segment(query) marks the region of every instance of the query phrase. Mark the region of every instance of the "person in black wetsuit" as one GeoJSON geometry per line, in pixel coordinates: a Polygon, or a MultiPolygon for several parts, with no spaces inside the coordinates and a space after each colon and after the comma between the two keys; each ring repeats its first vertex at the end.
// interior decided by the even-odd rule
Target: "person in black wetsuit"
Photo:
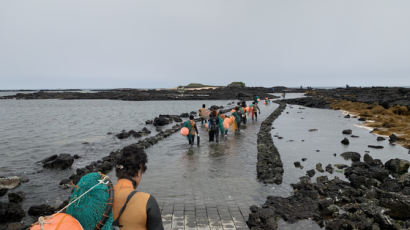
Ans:
{"type": "Polygon", "coordinates": [[[146,171],[147,156],[144,149],[132,146],[128,146],[121,151],[121,155],[116,164],[116,176],[118,177],[118,181],[114,188],[113,215],[114,219],[122,230],[135,229],[160,230],[164,230],[162,222],[161,213],[157,202],[153,196],[147,193],[141,192],[135,192],[141,180],[142,174],[146,171]],[[124,206],[126,207],[120,215],[120,211],[124,206]]]}
{"type": "Polygon", "coordinates": [[[210,115],[210,117],[208,121],[209,139],[210,142],[213,142],[215,137],[216,142],[219,143],[219,122],[220,122],[218,117],[217,115],[217,111],[215,110],[213,110],[210,115]]]}

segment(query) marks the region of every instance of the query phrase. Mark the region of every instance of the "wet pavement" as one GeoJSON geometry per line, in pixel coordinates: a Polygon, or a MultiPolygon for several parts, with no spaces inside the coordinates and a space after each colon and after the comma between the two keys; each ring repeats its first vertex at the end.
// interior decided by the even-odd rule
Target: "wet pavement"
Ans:
{"type": "Polygon", "coordinates": [[[234,135],[230,129],[228,135],[218,143],[209,143],[206,129],[199,124],[201,140],[200,146],[190,147],[186,138],[177,133],[146,150],[148,155],[148,170],[144,175],[138,190],[150,193],[158,200],[162,209],[163,220],[165,229],[247,229],[246,223],[251,205],[263,203],[267,196],[272,193],[272,186],[258,182],[256,178],[256,162],[257,156],[256,139],[261,123],[278,105],[273,103],[267,106],[261,105],[261,112],[257,122],[248,121],[247,125],[241,131],[240,135],[234,135]]]}

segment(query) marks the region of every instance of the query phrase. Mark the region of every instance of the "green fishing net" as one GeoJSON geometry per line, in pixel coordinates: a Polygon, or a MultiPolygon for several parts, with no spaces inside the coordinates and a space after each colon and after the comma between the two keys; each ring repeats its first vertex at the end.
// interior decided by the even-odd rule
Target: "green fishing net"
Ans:
{"type": "MultiPolygon", "coordinates": [[[[78,220],[81,224],[84,230],[95,230],[93,229],[111,230],[113,221],[112,212],[113,193],[112,188],[112,184],[108,178],[109,184],[99,184],[84,196],[67,208],[66,213],[69,214],[78,220]]],[[[89,173],[81,178],[73,192],[70,198],[70,202],[74,200],[94,186],[105,177],[101,174],[96,172],[94,173],[89,173]]]]}

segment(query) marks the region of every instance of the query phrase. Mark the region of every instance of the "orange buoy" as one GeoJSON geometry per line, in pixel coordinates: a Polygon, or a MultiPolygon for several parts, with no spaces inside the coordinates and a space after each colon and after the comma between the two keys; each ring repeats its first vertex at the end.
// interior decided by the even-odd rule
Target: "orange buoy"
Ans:
{"type": "Polygon", "coordinates": [[[187,136],[189,133],[189,129],[187,127],[183,127],[183,129],[182,127],[180,132],[182,136],[187,136]]]}
{"type": "Polygon", "coordinates": [[[83,228],[79,222],[79,221],[70,215],[65,213],[58,213],[53,215],[45,217],[44,218],[43,225],[43,229],[41,226],[39,222],[38,222],[34,224],[30,227],[30,230],[42,230],[40,229],[49,230],[83,230],[83,228]]]}
{"type": "Polygon", "coordinates": [[[229,120],[225,120],[223,123],[223,127],[226,129],[228,129],[230,125],[228,121],[229,120]]]}

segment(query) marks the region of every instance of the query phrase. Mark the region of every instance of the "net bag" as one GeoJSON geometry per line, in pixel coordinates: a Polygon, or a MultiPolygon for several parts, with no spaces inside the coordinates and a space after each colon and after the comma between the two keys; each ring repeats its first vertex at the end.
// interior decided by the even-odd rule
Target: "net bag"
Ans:
{"type": "Polygon", "coordinates": [[[106,183],[100,183],[105,176],[99,173],[96,172],[90,173],[82,177],[70,197],[70,202],[71,202],[89,190],[90,191],[66,209],[66,213],[69,214],[79,221],[84,230],[95,230],[93,229],[111,230],[113,219],[112,213],[113,193],[113,187],[112,183],[108,178],[106,183]],[[90,190],[94,185],[98,185],[91,190],[90,190]]]}

